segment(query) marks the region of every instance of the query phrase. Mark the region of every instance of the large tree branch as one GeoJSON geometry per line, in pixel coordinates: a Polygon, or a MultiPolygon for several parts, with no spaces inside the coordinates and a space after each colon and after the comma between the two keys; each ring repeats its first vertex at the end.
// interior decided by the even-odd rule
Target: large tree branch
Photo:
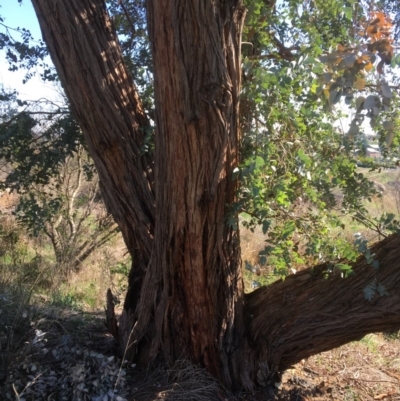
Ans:
{"type": "Polygon", "coordinates": [[[136,88],[128,71],[124,64],[117,37],[105,7],[104,0],[57,1],[53,0],[32,0],[41,28],[42,32],[58,74],[70,103],[73,114],[83,131],[91,154],[94,160],[100,177],[103,196],[107,207],[113,215],[120,227],[130,252],[135,255],[136,263],[144,267],[148,262],[151,249],[154,224],[153,155],[141,151],[146,132],[152,129],[146,116],[136,88]]]}
{"type": "MultiPolygon", "coordinates": [[[[354,274],[347,278],[342,278],[340,272],[329,273],[327,264],[307,269],[269,286],[255,291],[247,296],[247,305],[251,318],[250,329],[250,337],[257,355],[257,363],[263,360],[268,362],[258,376],[266,378],[274,372],[283,370],[304,358],[342,345],[351,341],[358,340],[368,333],[375,332],[398,330],[400,326],[400,236],[392,235],[373,247],[372,251],[379,262],[379,268],[375,269],[367,263],[363,255],[353,265],[354,274]],[[377,291],[371,301],[366,300],[364,289],[373,283],[383,285],[389,295],[380,296],[377,291]]],[[[255,370],[262,369],[254,366],[255,370]]]]}

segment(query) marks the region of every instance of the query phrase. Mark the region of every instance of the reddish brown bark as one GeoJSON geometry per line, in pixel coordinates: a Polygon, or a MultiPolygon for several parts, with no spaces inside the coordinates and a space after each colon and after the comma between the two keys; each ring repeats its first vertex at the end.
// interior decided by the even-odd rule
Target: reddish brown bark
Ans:
{"type": "Polygon", "coordinates": [[[153,169],[153,154],[142,154],[141,150],[146,133],[151,128],[142,106],[138,93],[129,72],[125,66],[116,34],[102,0],[57,1],[53,0],[32,0],[37,15],[44,39],[68,99],[74,116],[82,129],[100,178],[100,185],[106,206],[118,224],[134,262],[130,274],[126,308],[135,308],[144,273],[150,258],[153,241],[155,218],[154,180],[153,169]]]}
{"type": "Polygon", "coordinates": [[[129,282],[129,289],[117,332],[110,293],[108,315],[112,329],[129,355],[143,362],[158,360],[172,362],[179,358],[187,358],[206,367],[229,387],[242,386],[248,388],[267,382],[272,375],[305,357],[358,338],[369,332],[400,327],[399,295],[399,237],[392,237],[383,243],[384,248],[376,253],[381,266],[377,272],[360,260],[355,269],[356,275],[345,280],[336,275],[327,279],[322,267],[310,269],[245,297],[243,293],[238,232],[229,207],[235,199],[236,182],[231,179],[239,158],[238,110],[240,86],[240,39],[244,13],[240,0],[211,1],[199,0],[148,0],[148,16],[154,64],[157,134],[153,168],[153,155],[140,153],[144,132],[149,126],[132,80],[124,67],[117,39],[102,0],[32,0],[46,41],[75,116],[81,126],[99,172],[106,203],[121,228],[134,262],[129,282]],[[390,295],[366,302],[362,289],[374,279],[385,285],[390,295]]]}
{"type": "Polygon", "coordinates": [[[226,205],[231,205],[235,198],[236,183],[232,178],[234,169],[238,164],[238,110],[240,87],[240,42],[244,13],[240,1],[214,2],[175,0],[148,2],[149,21],[154,63],[157,135],[156,140],[156,194],[157,204],[154,252],[145,279],[145,287],[157,294],[157,304],[153,313],[155,296],[141,296],[139,321],[132,336],[141,338],[147,330],[151,317],[155,316],[154,338],[151,342],[151,357],[155,356],[161,349],[166,359],[173,360],[181,356],[203,363],[216,375],[221,376],[226,383],[231,383],[233,370],[237,376],[239,368],[233,353],[238,348],[243,336],[243,289],[237,228],[230,226],[227,218],[230,212],[226,205]]]}

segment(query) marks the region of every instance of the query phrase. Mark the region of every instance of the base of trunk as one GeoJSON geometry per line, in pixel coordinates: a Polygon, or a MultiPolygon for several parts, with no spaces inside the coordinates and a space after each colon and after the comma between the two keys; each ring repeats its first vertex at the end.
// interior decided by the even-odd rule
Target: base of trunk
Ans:
{"type": "MultiPolygon", "coordinates": [[[[198,358],[192,353],[191,342],[196,339],[197,331],[187,332],[184,320],[184,311],[173,308],[172,304],[159,303],[153,317],[147,320],[147,329],[139,342],[127,348],[129,355],[134,355],[140,363],[145,364],[150,360],[170,366],[182,358],[206,368],[229,389],[242,388],[252,390],[257,386],[265,386],[279,381],[279,374],[294,364],[312,355],[335,348],[352,341],[361,339],[367,333],[400,330],[400,236],[394,235],[373,246],[371,251],[380,263],[379,269],[374,269],[362,256],[353,265],[354,275],[342,279],[340,272],[329,269],[327,264],[310,268],[246,295],[245,301],[247,326],[234,329],[229,342],[216,336],[213,351],[216,355],[212,360],[205,357],[207,350],[198,358]],[[380,295],[377,290],[371,300],[366,300],[364,290],[369,285],[379,285],[387,291],[387,295],[380,295]],[[164,316],[163,323],[158,325],[154,316],[164,316]],[[183,324],[181,334],[177,324],[183,324]],[[165,309],[161,310],[162,305],[166,305],[165,309]]],[[[126,354],[126,344],[130,344],[135,335],[134,315],[125,310],[120,319],[118,332],[121,348],[126,354]]],[[[107,309],[110,331],[115,334],[115,315],[107,309]]]]}

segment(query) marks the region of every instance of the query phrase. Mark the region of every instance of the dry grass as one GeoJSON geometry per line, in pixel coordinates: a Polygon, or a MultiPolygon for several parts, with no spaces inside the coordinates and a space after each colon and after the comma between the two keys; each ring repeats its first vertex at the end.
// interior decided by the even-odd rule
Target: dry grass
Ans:
{"type": "Polygon", "coordinates": [[[173,367],[168,370],[156,370],[135,381],[135,390],[131,396],[130,401],[219,401],[233,397],[228,395],[220,383],[205,370],[185,360],[179,360],[173,367]]]}
{"type": "Polygon", "coordinates": [[[256,227],[254,231],[252,231],[246,228],[241,224],[240,228],[241,250],[242,260],[247,261],[254,265],[259,263],[259,252],[265,248],[266,244],[266,235],[263,234],[261,227],[256,227]]]}
{"type": "Polygon", "coordinates": [[[400,399],[400,337],[388,338],[381,334],[370,334],[360,341],[347,344],[337,349],[313,356],[285,373],[282,379],[287,392],[295,387],[298,394],[308,398],[298,398],[312,400],[366,400],[383,400],[387,401],[400,399]]]}
{"type": "Polygon", "coordinates": [[[23,347],[25,342],[29,336],[31,325],[31,320],[34,316],[36,310],[30,305],[31,292],[26,288],[22,286],[13,284],[9,282],[0,282],[0,383],[7,378],[10,367],[15,360],[17,352],[23,347]]]}
{"type": "Polygon", "coordinates": [[[126,256],[127,251],[120,236],[111,243],[97,251],[91,257],[80,272],[71,274],[67,281],[61,284],[58,289],[61,295],[65,297],[69,296],[76,301],[77,305],[82,309],[92,311],[103,309],[105,300],[105,295],[108,288],[112,289],[114,295],[118,296],[122,300],[127,284],[127,276],[120,273],[113,273],[113,269],[120,261],[125,260],[129,263],[126,256]]]}

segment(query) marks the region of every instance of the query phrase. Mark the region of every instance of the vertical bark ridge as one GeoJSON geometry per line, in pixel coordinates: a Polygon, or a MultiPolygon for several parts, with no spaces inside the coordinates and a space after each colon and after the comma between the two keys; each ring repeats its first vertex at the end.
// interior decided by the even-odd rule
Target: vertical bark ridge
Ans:
{"type": "Polygon", "coordinates": [[[148,2],[149,28],[153,51],[157,118],[156,151],[156,195],[157,203],[156,220],[164,223],[156,225],[154,252],[144,280],[144,289],[138,305],[138,322],[133,336],[136,341],[142,339],[154,316],[154,335],[149,352],[152,357],[159,354],[162,346],[165,359],[172,361],[179,357],[185,357],[202,364],[229,385],[239,374],[239,367],[233,355],[243,341],[243,287],[241,274],[239,241],[237,228],[228,223],[229,206],[235,199],[236,183],[232,178],[232,174],[239,161],[238,103],[240,88],[240,42],[244,13],[241,1],[214,2],[173,0],[148,2]]]}

